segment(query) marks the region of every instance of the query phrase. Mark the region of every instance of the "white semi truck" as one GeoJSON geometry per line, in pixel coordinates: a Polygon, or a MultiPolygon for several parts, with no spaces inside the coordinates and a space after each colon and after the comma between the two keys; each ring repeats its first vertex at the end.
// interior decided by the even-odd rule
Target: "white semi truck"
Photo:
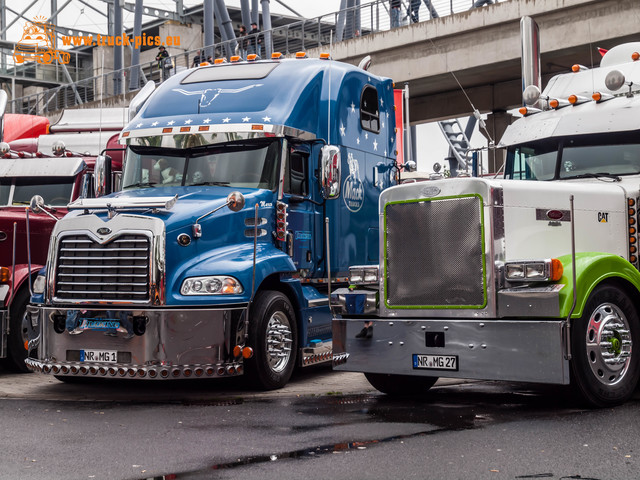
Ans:
{"type": "Polygon", "coordinates": [[[623,403],[634,393],[640,373],[640,282],[638,244],[640,176],[640,42],[609,49],[596,69],[575,66],[571,73],[555,75],[541,94],[536,86],[526,88],[523,116],[508,127],[500,143],[507,150],[504,178],[455,178],[398,185],[384,191],[379,198],[380,238],[380,266],[351,267],[351,287],[332,292],[334,369],[364,372],[370,383],[385,394],[427,391],[439,377],[570,384],[588,405],[599,407],[623,403]]]}

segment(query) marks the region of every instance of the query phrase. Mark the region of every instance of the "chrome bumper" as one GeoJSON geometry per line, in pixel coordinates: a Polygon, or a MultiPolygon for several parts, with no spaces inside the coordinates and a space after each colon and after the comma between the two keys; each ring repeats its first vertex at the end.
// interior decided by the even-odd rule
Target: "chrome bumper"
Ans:
{"type": "Polygon", "coordinates": [[[202,377],[217,377],[243,374],[242,357],[233,357],[233,350],[238,341],[244,341],[244,335],[240,333],[244,325],[243,308],[229,309],[191,309],[187,310],[171,309],[134,310],[94,309],[89,311],[78,309],[60,309],[44,307],[29,307],[28,314],[39,335],[29,342],[30,356],[25,362],[31,370],[65,376],[122,377],[148,379],[168,379],[202,377]],[[117,352],[116,362],[86,361],[85,352],[91,350],[117,352]],[[37,348],[37,359],[33,357],[37,348]]]}
{"type": "Polygon", "coordinates": [[[334,369],[359,372],[490,380],[497,380],[565,384],[569,384],[569,363],[564,356],[562,320],[488,320],[400,319],[396,318],[383,320],[378,318],[334,319],[332,324],[334,369]],[[413,355],[456,356],[456,370],[415,367],[413,355]],[[366,321],[371,329],[362,334],[366,321]]]}

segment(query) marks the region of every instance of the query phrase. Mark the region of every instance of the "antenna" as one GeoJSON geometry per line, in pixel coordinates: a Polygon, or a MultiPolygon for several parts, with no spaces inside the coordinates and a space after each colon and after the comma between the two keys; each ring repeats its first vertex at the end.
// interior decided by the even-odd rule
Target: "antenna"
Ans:
{"type": "Polygon", "coordinates": [[[333,29],[330,32],[330,36],[329,55],[330,53],[329,62],[329,76],[328,99],[328,114],[327,123],[328,121],[327,144],[330,145],[331,143],[330,139],[331,131],[331,93],[332,71],[332,47],[333,29]]]}

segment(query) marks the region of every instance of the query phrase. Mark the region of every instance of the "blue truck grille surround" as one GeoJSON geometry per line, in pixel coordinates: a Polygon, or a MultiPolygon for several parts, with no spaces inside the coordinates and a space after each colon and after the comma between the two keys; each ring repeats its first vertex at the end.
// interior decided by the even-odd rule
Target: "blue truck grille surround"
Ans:
{"type": "Polygon", "coordinates": [[[86,235],[73,235],[65,236],[60,240],[57,255],[57,268],[55,276],[55,297],[59,300],[98,300],[139,301],[149,300],[150,239],[144,235],[124,234],[105,244],[98,243],[86,235]]]}

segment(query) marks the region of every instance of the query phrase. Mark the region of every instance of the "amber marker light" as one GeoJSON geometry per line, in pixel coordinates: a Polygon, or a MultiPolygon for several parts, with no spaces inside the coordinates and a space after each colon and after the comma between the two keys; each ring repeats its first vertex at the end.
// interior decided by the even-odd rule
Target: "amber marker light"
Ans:
{"type": "Polygon", "coordinates": [[[190,131],[190,127],[181,127],[180,130],[180,132],[188,132],[190,131]]]}
{"type": "Polygon", "coordinates": [[[199,126],[198,130],[201,131],[207,131],[209,130],[209,126],[199,126]]]}
{"type": "Polygon", "coordinates": [[[639,60],[640,58],[640,53],[638,52],[633,52],[631,56],[632,60],[635,61],[639,60]]]}
{"type": "Polygon", "coordinates": [[[598,102],[602,100],[602,94],[599,92],[595,92],[594,94],[593,92],[592,99],[598,102]]]}
{"type": "Polygon", "coordinates": [[[258,58],[257,54],[251,54],[247,55],[247,61],[254,61],[258,58]]]}
{"type": "Polygon", "coordinates": [[[554,257],[551,261],[551,271],[550,280],[554,281],[558,281],[562,278],[564,271],[563,266],[560,260],[554,257]]]}
{"type": "Polygon", "coordinates": [[[580,65],[578,64],[573,64],[571,68],[572,72],[579,72],[581,69],[580,65]]]}
{"type": "Polygon", "coordinates": [[[628,201],[628,205],[631,207],[635,205],[635,199],[631,198],[629,198],[628,201]]]}
{"type": "Polygon", "coordinates": [[[167,128],[163,128],[162,133],[171,133],[173,130],[173,128],[169,127],[167,128]]]}
{"type": "Polygon", "coordinates": [[[306,52],[302,51],[298,52],[296,52],[295,57],[297,59],[307,58],[307,56],[306,52]]]}
{"type": "Polygon", "coordinates": [[[222,58],[217,58],[214,60],[214,64],[216,65],[221,64],[226,62],[226,59],[222,58]]]}
{"type": "Polygon", "coordinates": [[[281,59],[283,56],[284,55],[280,52],[273,52],[271,56],[272,59],[281,59]]]}
{"type": "Polygon", "coordinates": [[[257,131],[262,131],[263,129],[263,125],[252,125],[251,129],[257,131]]]}
{"type": "Polygon", "coordinates": [[[331,59],[330,53],[321,53],[319,57],[319,58],[323,60],[327,60],[331,59]]]}
{"type": "Polygon", "coordinates": [[[248,359],[252,357],[253,355],[253,349],[250,347],[244,347],[242,350],[242,354],[243,358],[248,359]]]}
{"type": "Polygon", "coordinates": [[[238,345],[236,345],[233,350],[233,353],[234,357],[240,357],[242,354],[242,347],[241,347],[238,345]]]}
{"type": "Polygon", "coordinates": [[[205,66],[209,66],[210,64],[211,63],[204,61],[206,62],[203,62],[199,63],[200,68],[201,67],[205,66]]]}
{"type": "Polygon", "coordinates": [[[577,103],[578,99],[579,98],[575,95],[570,95],[568,98],[569,103],[573,104],[572,105],[577,103]]]}
{"type": "Polygon", "coordinates": [[[231,55],[230,60],[232,63],[236,63],[240,61],[241,59],[241,57],[239,56],[232,56],[231,55]]]}
{"type": "Polygon", "coordinates": [[[123,132],[122,137],[126,138],[127,137],[131,134],[130,133],[128,130],[127,132],[123,132]]]}
{"type": "Polygon", "coordinates": [[[526,107],[522,107],[518,110],[521,115],[526,116],[528,112],[528,109],[526,107]]]}
{"type": "Polygon", "coordinates": [[[2,266],[4,267],[0,267],[0,284],[8,284],[10,281],[11,276],[11,272],[9,268],[2,266]]]}
{"type": "Polygon", "coordinates": [[[551,108],[556,109],[559,107],[559,101],[556,99],[552,99],[554,100],[550,100],[549,105],[551,108]]]}

